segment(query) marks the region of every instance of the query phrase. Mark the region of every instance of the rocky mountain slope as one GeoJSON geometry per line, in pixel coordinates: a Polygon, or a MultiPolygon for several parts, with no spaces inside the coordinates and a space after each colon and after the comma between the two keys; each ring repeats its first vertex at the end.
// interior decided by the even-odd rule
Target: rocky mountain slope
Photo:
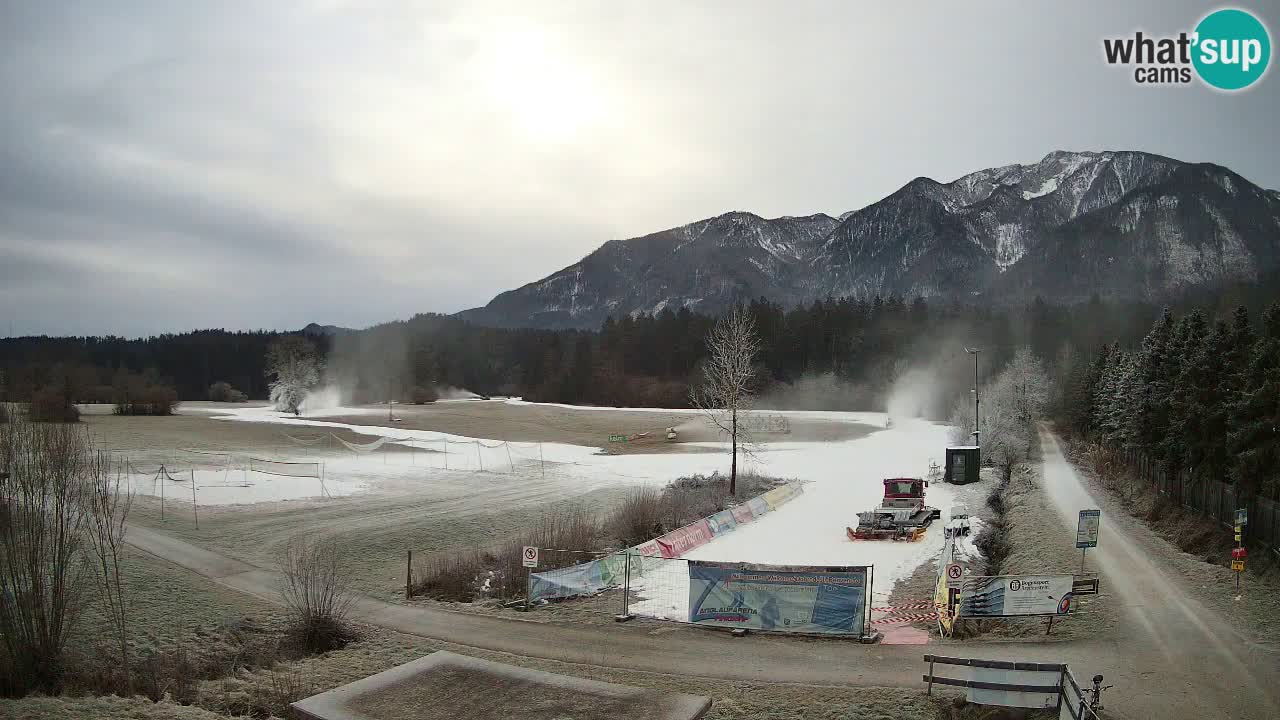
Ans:
{"type": "Polygon", "coordinates": [[[597,328],[607,315],[688,308],[714,312],[739,299],[763,296],[790,305],[824,297],[889,295],[977,298],[993,302],[1019,302],[1038,295],[1054,301],[1076,301],[1092,295],[1154,299],[1192,285],[1253,278],[1280,265],[1280,193],[1259,188],[1226,168],[1135,152],[1053,152],[1034,165],[1015,165],[978,171],[946,184],[919,177],[879,202],[835,218],[825,215],[768,219],[738,211],[634,239],[611,241],[575,264],[541,280],[499,295],[483,308],[464,311],[463,316],[477,323],[506,326],[597,328]]]}

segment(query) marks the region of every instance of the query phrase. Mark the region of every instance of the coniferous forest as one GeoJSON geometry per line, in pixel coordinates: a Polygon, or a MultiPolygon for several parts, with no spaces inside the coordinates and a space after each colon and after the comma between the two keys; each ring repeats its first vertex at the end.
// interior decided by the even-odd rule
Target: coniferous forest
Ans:
{"type": "MultiPolygon", "coordinates": [[[[1270,281],[1195,291],[1171,301],[1167,310],[1150,304],[1093,299],[1080,305],[1056,306],[1037,300],[1023,307],[997,307],[903,298],[831,299],[788,309],[762,298],[746,303],[761,339],[758,374],[763,406],[833,409],[881,409],[897,380],[930,377],[929,394],[937,398],[918,409],[941,420],[972,384],[974,368],[965,346],[982,348],[978,370],[982,379],[996,375],[1020,347],[1029,347],[1047,368],[1055,387],[1053,409],[1064,430],[1118,447],[1138,450],[1170,467],[1221,478],[1237,478],[1247,487],[1274,491],[1280,343],[1280,313],[1272,303],[1276,282],[1270,281]],[[786,392],[814,377],[827,381],[822,391],[797,400],[786,392]]],[[[706,351],[705,338],[714,318],[683,310],[607,319],[598,331],[479,328],[453,316],[424,314],[358,331],[332,330],[306,334],[325,361],[328,378],[342,383],[350,403],[410,400],[416,387],[456,387],[487,395],[520,395],[535,401],[628,406],[684,407],[706,351]]],[[[118,402],[123,387],[172,387],[179,400],[206,400],[216,384],[218,400],[232,390],[257,400],[267,398],[266,349],[281,333],[203,330],[138,339],[111,337],[28,337],[0,339],[0,401],[29,402],[43,392],[75,402],[118,402]]]]}
{"type": "Polygon", "coordinates": [[[1061,416],[1074,434],[1095,440],[1117,449],[1136,451],[1160,465],[1171,477],[1186,472],[1194,482],[1231,482],[1243,496],[1262,494],[1275,498],[1280,483],[1280,300],[1267,307],[1256,321],[1243,305],[1227,317],[1212,318],[1199,308],[1179,316],[1165,309],[1139,344],[1116,342],[1102,346],[1092,357],[1073,364],[1063,381],[1061,416]]]}
{"type": "MultiPolygon", "coordinates": [[[[427,314],[362,330],[309,334],[334,375],[340,376],[355,402],[384,402],[388,391],[400,395],[419,385],[453,386],[484,394],[520,395],[536,401],[616,405],[682,407],[688,405],[688,388],[706,351],[705,337],[715,318],[683,310],[606,319],[599,331],[480,328],[452,316],[427,314]]],[[[843,403],[874,408],[892,382],[911,367],[927,367],[964,386],[971,384],[972,365],[962,351],[966,345],[983,347],[982,372],[1001,366],[1021,345],[1029,345],[1051,364],[1077,351],[1143,332],[1159,309],[1149,306],[1095,301],[1076,307],[1054,307],[1038,301],[1024,308],[997,309],[895,298],[825,300],[790,310],[760,298],[747,304],[761,339],[760,393],[814,376],[825,376],[850,386],[843,403]]],[[[25,403],[42,390],[53,388],[77,402],[113,402],[111,388],[121,372],[145,376],[148,381],[172,386],[181,400],[206,400],[212,385],[224,382],[253,399],[267,398],[266,347],[282,333],[204,330],[136,339],[113,337],[29,337],[0,339],[0,398],[25,403]]],[[[951,398],[940,398],[935,411],[944,413],[951,398]]]]}

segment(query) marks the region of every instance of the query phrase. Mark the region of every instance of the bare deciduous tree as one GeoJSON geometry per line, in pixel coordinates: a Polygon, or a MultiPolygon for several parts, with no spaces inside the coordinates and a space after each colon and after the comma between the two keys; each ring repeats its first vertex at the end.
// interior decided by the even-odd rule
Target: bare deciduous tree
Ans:
{"type": "Polygon", "coordinates": [[[92,484],[87,490],[88,516],[88,546],[102,598],[120,655],[124,687],[127,693],[132,691],[132,676],[129,648],[130,632],[128,618],[127,598],[120,570],[120,561],[124,546],[126,523],[134,495],[124,478],[123,467],[108,455],[97,452],[89,469],[92,484]]]}
{"type": "Polygon", "coordinates": [[[281,571],[283,576],[282,595],[286,605],[294,615],[294,629],[304,647],[313,651],[325,651],[342,647],[353,635],[346,626],[345,618],[356,596],[340,566],[340,552],[335,539],[296,536],[286,544],[281,562],[281,571]]]}
{"type": "Polygon", "coordinates": [[[753,318],[744,307],[739,306],[719,319],[707,338],[708,355],[702,367],[703,381],[691,390],[691,403],[702,411],[719,430],[730,438],[731,452],[730,494],[735,496],[739,450],[750,440],[739,421],[750,408],[756,372],[755,361],[760,348],[760,342],[756,332],[753,318]]]}

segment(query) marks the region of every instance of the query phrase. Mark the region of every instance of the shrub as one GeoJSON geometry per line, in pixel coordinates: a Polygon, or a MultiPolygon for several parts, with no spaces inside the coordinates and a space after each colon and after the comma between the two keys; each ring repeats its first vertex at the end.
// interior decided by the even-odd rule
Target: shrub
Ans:
{"type": "Polygon", "coordinates": [[[652,487],[642,486],[631,490],[624,499],[621,505],[611,514],[607,523],[610,530],[624,545],[631,546],[639,544],[664,533],[662,504],[663,496],[652,487]]]}
{"type": "Polygon", "coordinates": [[[80,413],[76,407],[70,403],[63,392],[55,388],[45,388],[35,394],[30,405],[29,414],[29,419],[34,422],[44,422],[71,423],[78,422],[80,413]]]}
{"type": "Polygon", "coordinates": [[[146,385],[136,381],[131,381],[125,390],[117,392],[114,414],[134,416],[171,416],[178,403],[176,390],[168,385],[146,385]]]}
{"type": "Polygon", "coordinates": [[[331,538],[315,539],[296,537],[286,544],[281,564],[281,571],[284,577],[282,592],[286,605],[293,615],[291,633],[300,646],[310,652],[325,652],[343,647],[355,637],[355,632],[346,624],[346,616],[356,596],[340,567],[341,555],[336,540],[331,538]]]}
{"type": "Polygon", "coordinates": [[[247,401],[247,395],[241,391],[237,390],[230,384],[224,381],[219,381],[211,385],[208,391],[208,400],[215,402],[239,403],[247,401]]]}
{"type": "Polygon", "coordinates": [[[439,553],[431,556],[415,570],[415,577],[420,578],[414,587],[414,592],[440,600],[469,602],[488,589],[483,582],[482,575],[486,573],[484,569],[486,564],[484,554],[474,551],[439,553]]]}
{"type": "Polygon", "coordinates": [[[523,596],[526,591],[526,578],[522,560],[522,549],[525,545],[575,551],[545,553],[540,559],[539,571],[575,565],[591,559],[593,552],[601,547],[601,526],[591,511],[580,505],[569,505],[543,514],[534,528],[513,536],[494,547],[466,549],[436,554],[430,557],[415,570],[415,593],[442,600],[467,602],[487,598],[507,599],[523,596]]]}
{"type": "Polygon", "coordinates": [[[411,403],[420,405],[435,402],[438,398],[438,394],[434,386],[415,386],[411,392],[411,403]]]}
{"type": "Polygon", "coordinates": [[[83,551],[87,517],[85,510],[87,482],[93,470],[87,433],[64,425],[14,421],[0,426],[0,462],[7,473],[0,475],[0,566],[4,579],[0,602],[0,693],[20,696],[34,689],[55,692],[62,688],[64,665],[64,650],[70,628],[83,605],[85,584],[88,579],[83,551]]]}

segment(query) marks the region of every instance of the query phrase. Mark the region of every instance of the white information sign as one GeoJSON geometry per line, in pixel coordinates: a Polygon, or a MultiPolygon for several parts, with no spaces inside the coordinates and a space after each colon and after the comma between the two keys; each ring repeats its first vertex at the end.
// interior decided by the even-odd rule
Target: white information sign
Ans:
{"type": "Polygon", "coordinates": [[[1094,509],[1080,510],[1076,542],[1076,548],[1097,547],[1100,525],[1100,510],[1094,509]]]}

